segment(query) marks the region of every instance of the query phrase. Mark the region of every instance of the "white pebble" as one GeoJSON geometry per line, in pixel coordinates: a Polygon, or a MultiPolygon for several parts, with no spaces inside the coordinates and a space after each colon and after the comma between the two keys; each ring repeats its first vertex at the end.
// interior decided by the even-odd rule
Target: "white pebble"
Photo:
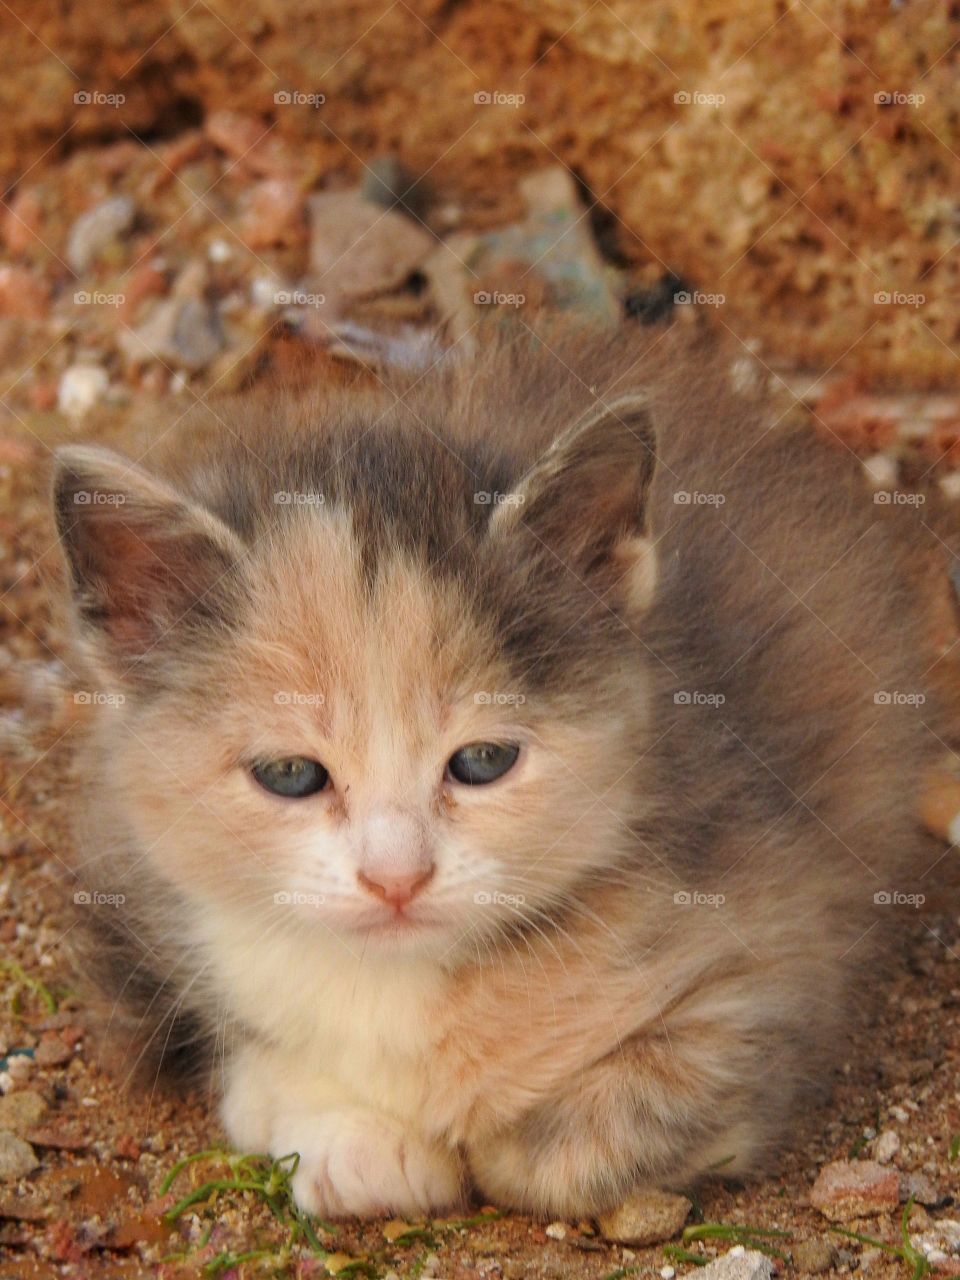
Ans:
{"type": "Polygon", "coordinates": [[[892,1117],[899,1122],[903,1123],[909,1120],[909,1113],[902,1107],[895,1105],[890,1108],[890,1112],[892,1117]]]}
{"type": "Polygon", "coordinates": [[[873,1154],[876,1160],[881,1163],[889,1163],[900,1149],[900,1138],[893,1130],[887,1130],[878,1135],[873,1145],[873,1154]]]}
{"type": "Polygon", "coordinates": [[[675,1269],[671,1266],[667,1265],[660,1269],[660,1275],[663,1280],[674,1280],[676,1273],[675,1269]]]}
{"type": "Polygon", "coordinates": [[[878,453],[863,461],[863,466],[871,483],[876,487],[882,489],[892,489],[896,487],[898,479],[898,466],[895,460],[885,453],[878,453]]]}
{"type": "Polygon", "coordinates": [[[940,479],[939,483],[941,490],[948,499],[955,499],[960,498],[960,471],[955,471],[944,474],[940,479]]]}
{"type": "Polygon", "coordinates": [[[66,369],[61,378],[58,391],[58,406],[61,411],[72,417],[81,418],[105,395],[109,385],[109,379],[105,370],[99,366],[78,364],[66,369]]]}
{"type": "Polygon", "coordinates": [[[744,1255],[746,1251],[744,1245],[738,1244],[729,1250],[729,1256],[736,1257],[740,1257],[744,1255]]]}
{"type": "Polygon", "coordinates": [[[276,276],[255,276],[250,285],[250,297],[254,306],[265,309],[273,308],[276,304],[276,295],[282,288],[281,282],[276,276]]]}
{"type": "Polygon", "coordinates": [[[545,1234],[552,1239],[561,1240],[565,1239],[567,1234],[567,1229],[564,1223],[559,1222],[555,1222],[548,1225],[545,1229],[545,1234]]]}
{"type": "Polygon", "coordinates": [[[224,239],[216,238],[209,243],[207,252],[210,261],[219,264],[229,261],[232,256],[232,250],[230,246],[224,239]]]}

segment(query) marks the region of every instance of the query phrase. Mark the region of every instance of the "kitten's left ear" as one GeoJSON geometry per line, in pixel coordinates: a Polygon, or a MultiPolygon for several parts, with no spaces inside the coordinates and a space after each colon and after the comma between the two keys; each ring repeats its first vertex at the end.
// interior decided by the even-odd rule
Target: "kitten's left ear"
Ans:
{"type": "Polygon", "coordinates": [[[505,498],[492,510],[490,534],[498,538],[530,536],[548,548],[572,572],[583,579],[600,577],[600,587],[618,587],[629,608],[643,608],[650,602],[656,583],[656,557],[647,522],[647,495],[656,465],[656,440],[648,398],[640,391],[603,401],[562,433],[505,498]]]}

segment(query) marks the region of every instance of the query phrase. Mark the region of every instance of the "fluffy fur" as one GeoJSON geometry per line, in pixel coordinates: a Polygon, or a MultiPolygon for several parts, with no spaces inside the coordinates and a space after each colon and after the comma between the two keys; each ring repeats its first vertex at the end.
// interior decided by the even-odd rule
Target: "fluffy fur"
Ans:
{"type": "Polygon", "coordinates": [[[529,334],[490,343],[475,364],[451,363],[371,392],[203,410],[137,465],[94,447],[64,450],[54,483],[57,517],[69,570],[75,665],[92,688],[125,696],[91,707],[77,880],[90,893],[124,894],[124,905],[85,910],[116,1014],[137,1035],[132,1058],[188,1061],[217,1072],[227,1133],[241,1147],[302,1154],[295,1189],[304,1207],[326,1214],[420,1213],[451,1205],[474,1188],[488,1201],[551,1215],[606,1209],[637,1185],[686,1185],[719,1163],[732,1174],[757,1168],[784,1134],[807,1085],[822,1081],[848,1012],[880,958],[895,949],[897,910],[875,895],[908,892],[926,867],[913,815],[920,777],[938,751],[934,699],[919,703],[932,662],[924,532],[914,510],[871,504],[855,461],[784,418],[782,404],[731,389],[728,361],[674,342],[529,334]],[[331,771],[332,791],[294,802],[265,793],[249,776],[251,759],[295,754],[317,758],[331,771]],[[451,753],[477,740],[520,743],[518,765],[491,786],[457,787],[443,777],[451,753]],[[430,881],[400,917],[357,878],[370,863],[433,868],[430,881]]]}

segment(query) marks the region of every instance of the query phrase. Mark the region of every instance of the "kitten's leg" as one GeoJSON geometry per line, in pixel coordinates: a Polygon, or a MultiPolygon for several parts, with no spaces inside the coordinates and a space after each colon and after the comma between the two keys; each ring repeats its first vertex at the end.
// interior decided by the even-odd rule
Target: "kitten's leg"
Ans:
{"type": "Polygon", "coordinates": [[[372,1216],[389,1213],[416,1216],[457,1205],[461,1198],[460,1160],[454,1152],[427,1141],[392,1117],[357,1103],[335,1083],[312,1074],[267,1048],[248,1044],[231,1063],[221,1115],[231,1142],[241,1150],[270,1152],[275,1158],[297,1152],[301,1155],[292,1183],[295,1199],[305,1211],[327,1217],[372,1216]]]}
{"type": "Polygon", "coordinates": [[[748,1169],[764,1139],[771,1113],[758,1080],[740,1074],[742,1055],[737,1048],[728,1061],[706,1031],[695,1052],[678,1037],[671,1043],[627,1042],[622,1050],[590,1066],[508,1128],[466,1142],[466,1153],[471,1176],[484,1198],[504,1206],[552,1216],[579,1216],[611,1209],[640,1186],[685,1186],[721,1162],[726,1174],[748,1169]]]}

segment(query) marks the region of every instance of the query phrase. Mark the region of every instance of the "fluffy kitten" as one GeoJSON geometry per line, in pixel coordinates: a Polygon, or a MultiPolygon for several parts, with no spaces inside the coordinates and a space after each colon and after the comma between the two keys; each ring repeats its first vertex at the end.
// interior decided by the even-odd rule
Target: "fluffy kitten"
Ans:
{"type": "Polygon", "coordinates": [[[85,907],[105,980],[145,1053],[222,1069],[222,1120],[237,1147],[302,1155],[294,1186],[303,1207],[325,1215],[427,1212],[452,1205],[473,1188],[487,1200],[544,1214],[581,1215],[611,1206],[639,1184],[686,1185],[717,1164],[734,1173],[755,1169],[784,1134],[804,1086],[821,1080],[848,1013],[895,942],[893,894],[908,894],[927,866],[913,816],[919,777],[939,750],[925,684],[931,653],[921,522],[896,505],[871,504],[856,461],[783,419],[783,406],[731,390],[727,363],[662,340],[646,353],[629,336],[499,339],[471,366],[451,363],[377,391],[202,411],[137,464],[98,447],[64,448],[55,471],[55,511],[68,565],[76,668],[94,697],[82,763],[86,783],[77,882],[90,894],[124,894],[122,906],[85,907]]]}

